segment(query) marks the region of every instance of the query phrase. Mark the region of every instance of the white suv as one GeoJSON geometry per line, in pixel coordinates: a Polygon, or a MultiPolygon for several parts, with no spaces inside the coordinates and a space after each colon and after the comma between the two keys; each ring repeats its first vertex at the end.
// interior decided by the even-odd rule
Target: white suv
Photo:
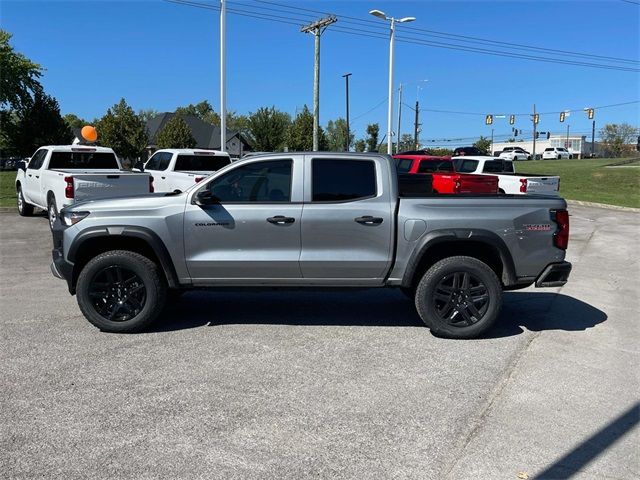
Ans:
{"type": "Polygon", "coordinates": [[[520,147],[505,147],[499,155],[500,158],[502,158],[514,161],[519,160],[529,160],[531,157],[530,153],[526,151],[520,147]]]}
{"type": "Polygon", "coordinates": [[[571,155],[569,151],[565,148],[561,147],[550,147],[545,149],[542,155],[542,159],[570,159],[571,155]]]}

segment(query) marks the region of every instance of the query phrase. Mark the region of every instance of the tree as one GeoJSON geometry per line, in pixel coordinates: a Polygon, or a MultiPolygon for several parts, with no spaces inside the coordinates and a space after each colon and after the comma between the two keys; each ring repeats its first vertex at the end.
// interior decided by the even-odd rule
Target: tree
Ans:
{"type": "Polygon", "coordinates": [[[175,111],[176,114],[187,115],[193,115],[208,123],[218,126],[220,126],[220,117],[218,113],[216,113],[211,105],[206,99],[196,104],[190,104],[185,107],[178,107],[175,111]]]}
{"type": "Polygon", "coordinates": [[[481,135],[480,138],[472,145],[475,147],[486,154],[490,154],[490,148],[492,147],[491,142],[491,140],[481,135]]]}
{"type": "Polygon", "coordinates": [[[349,150],[353,144],[354,140],[354,135],[350,131],[349,136],[349,147],[347,150],[347,125],[346,120],[342,118],[339,118],[334,121],[330,120],[327,125],[326,135],[328,148],[329,151],[342,151],[349,150]]]}
{"type": "Polygon", "coordinates": [[[43,91],[38,79],[42,76],[42,67],[28,59],[22,54],[15,52],[13,48],[9,43],[12,35],[4,30],[0,30],[0,107],[4,110],[8,109],[19,110],[24,108],[28,108],[34,98],[35,93],[43,91]]]}
{"type": "Polygon", "coordinates": [[[377,152],[378,150],[379,123],[377,123],[367,125],[366,132],[368,136],[366,140],[367,147],[367,151],[372,152],[377,152]]]}
{"type": "Polygon", "coordinates": [[[196,145],[196,141],[189,127],[183,118],[179,115],[174,115],[158,133],[156,137],[156,143],[159,148],[194,148],[196,145]]]}
{"type": "Polygon", "coordinates": [[[601,129],[600,134],[601,140],[604,146],[607,155],[618,157],[632,153],[633,147],[629,145],[634,142],[638,129],[627,123],[620,124],[607,124],[601,129]]]}
{"type": "Polygon", "coordinates": [[[63,118],[71,130],[72,129],[77,128],[81,128],[86,125],[90,125],[88,124],[90,123],[83,119],[72,113],[65,114],[63,118]]]}
{"type": "Polygon", "coordinates": [[[32,100],[15,114],[13,121],[6,126],[10,146],[10,150],[21,156],[27,156],[33,154],[37,148],[43,145],[69,144],[73,137],[72,132],[60,113],[59,105],[56,99],[40,91],[36,91],[32,100]]]}
{"type": "Polygon", "coordinates": [[[253,141],[253,148],[257,151],[273,152],[274,151],[282,151],[285,146],[287,134],[291,121],[289,114],[276,110],[273,105],[271,108],[261,107],[255,112],[250,114],[248,118],[248,128],[253,141]]]}
{"type": "Polygon", "coordinates": [[[152,118],[160,114],[158,113],[161,113],[154,109],[143,109],[139,110],[138,115],[145,123],[145,124],[152,118]]]}
{"type": "Polygon", "coordinates": [[[366,142],[364,139],[360,139],[356,141],[354,145],[354,148],[356,152],[364,152],[366,148],[366,142]]]}
{"type": "Polygon", "coordinates": [[[413,135],[405,133],[401,135],[398,152],[399,151],[400,152],[414,150],[414,139],[413,135]]]}
{"type": "MultiPolygon", "coordinates": [[[[303,109],[296,117],[289,128],[287,136],[287,145],[290,151],[311,151],[313,148],[313,116],[307,106],[308,105],[304,105],[303,109]]],[[[323,129],[319,127],[318,136],[319,150],[327,150],[327,141],[323,129]]]]}
{"type": "Polygon", "coordinates": [[[145,123],[122,98],[120,102],[108,109],[106,114],[98,121],[96,127],[99,135],[98,140],[100,144],[112,148],[119,156],[130,160],[137,159],[145,149],[148,143],[148,135],[145,123]]]}

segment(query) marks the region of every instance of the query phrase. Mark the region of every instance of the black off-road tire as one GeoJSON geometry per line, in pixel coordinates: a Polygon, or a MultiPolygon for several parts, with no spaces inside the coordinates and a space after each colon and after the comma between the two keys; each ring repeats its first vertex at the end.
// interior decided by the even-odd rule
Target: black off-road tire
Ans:
{"type": "Polygon", "coordinates": [[[18,212],[20,216],[32,216],[34,212],[34,206],[27,203],[22,192],[22,188],[20,185],[17,190],[17,202],[18,212]]]}
{"type": "MultiPolygon", "coordinates": [[[[491,328],[498,317],[502,304],[502,288],[499,279],[490,267],[476,258],[464,256],[456,256],[443,259],[433,265],[423,276],[416,289],[415,302],[417,310],[422,320],[431,330],[434,335],[445,338],[464,339],[476,338],[491,328]],[[466,272],[468,278],[476,279],[475,286],[480,282],[485,288],[487,299],[486,303],[482,303],[480,319],[470,318],[473,323],[462,325],[453,325],[439,315],[436,301],[445,302],[438,298],[443,296],[440,287],[455,275],[464,276],[466,272]]],[[[451,296],[452,309],[460,297],[458,293],[455,297],[451,296]]],[[[462,305],[467,305],[470,300],[463,298],[462,305]]],[[[474,303],[474,308],[481,304],[474,303]]],[[[463,317],[457,316],[456,320],[463,317]]]]}
{"type": "Polygon", "coordinates": [[[135,333],[143,330],[152,324],[163,310],[165,304],[167,288],[165,278],[158,265],[143,255],[124,250],[115,250],[100,254],[88,262],[81,271],[78,279],[76,292],[78,304],[83,314],[87,320],[102,331],[116,333],[135,333]],[[94,304],[96,300],[90,294],[91,285],[99,274],[111,267],[117,267],[125,269],[139,277],[140,283],[144,285],[146,296],[141,310],[136,315],[129,319],[121,321],[113,321],[100,314],[94,304]]]}

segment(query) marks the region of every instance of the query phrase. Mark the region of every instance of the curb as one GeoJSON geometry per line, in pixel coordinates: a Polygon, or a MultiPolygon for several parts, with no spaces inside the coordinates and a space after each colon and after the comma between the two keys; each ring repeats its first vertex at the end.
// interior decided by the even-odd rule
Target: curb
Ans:
{"type": "Polygon", "coordinates": [[[626,207],[621,206],[598,203],[585,201],[573,200],[566,200],[569,205],[578,206],[584,206],[600,208],[613,210],[633,212],[640,213],[640,208],[626,207]]]}

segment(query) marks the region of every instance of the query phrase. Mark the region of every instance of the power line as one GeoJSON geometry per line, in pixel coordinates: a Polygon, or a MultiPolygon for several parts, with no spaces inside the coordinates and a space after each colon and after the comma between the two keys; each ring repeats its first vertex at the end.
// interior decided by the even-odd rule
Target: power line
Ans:
{"type": "MultiPolygon", "coordinates": [[[[445,38],[457,39],[460,41],[469,41],[478,42],[512,48],[531,50],[538,50],[554,54],[561,54],[565,55],[599,59],[637,64],[640,64],[639,60],[585,53],[565,50],[534,46],[523,44],[493,40],[484,38],[437,31],[414,26],[403,26],[404,29],[419,32],[423,35],[445,38]]],[[[385,28],[375,20],[363,19],[346,15],[336,14],[345,23],[362,23],[374,27],[385,28]]],[[[316,10],[295,6],[295,7],[279,3],[266,0],[253,0],[253,2],[281,7],[295,11],[305,11],[313,13],[327,13],[316,10]]],[[[279,10],[285,12],[288,10],[279,10]]]]}
{"type": "MultiPolygon", "coordinates": [[[[448,44],[441,42],[430,41],[419,38],[398,36],[396,39],[401,42],[476,53],[513,58],[524,59],[543,62],[595,68],[621,71],[640,72],[640,69],[623,66],[600,64],[555,58],[548,58],[531,55],[493,50],[456,44],[448,44]]],[[[294,25],[299,25],[298,21],[307,23],[308,19],[295,19],[290,15],[285,17],[268,13],[243,10],[235,8],[228,8],[229,13],[264,20],[276,21],[282,23],[294,25]]],[[[352,28],[348,30],[335,28],[333,30],[340,33],[373,38],[386,39],[387,35],[381,32],[352,28]]],[[[173,3],[219,11],[218,6],[183,0],[164,0],[173,3]]],[[[302,10],[318,12],[310,9],[298,8],[302,10]]],[[[261,1],[263,3],[274,3],[261,1]]]]}

